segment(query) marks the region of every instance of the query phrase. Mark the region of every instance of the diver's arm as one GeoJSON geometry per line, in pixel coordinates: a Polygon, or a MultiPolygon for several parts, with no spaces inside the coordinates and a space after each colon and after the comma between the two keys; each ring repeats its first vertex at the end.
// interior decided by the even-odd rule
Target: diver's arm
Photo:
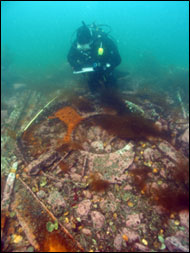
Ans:
{"type": "Polygon", "coordinates": [[[74,70],[80,70],[82,67],[80,63],[79,58],[78,52],[74,45],[73,45],[70,50],[68,54],[67,59],[70,64],[74,70]]]}

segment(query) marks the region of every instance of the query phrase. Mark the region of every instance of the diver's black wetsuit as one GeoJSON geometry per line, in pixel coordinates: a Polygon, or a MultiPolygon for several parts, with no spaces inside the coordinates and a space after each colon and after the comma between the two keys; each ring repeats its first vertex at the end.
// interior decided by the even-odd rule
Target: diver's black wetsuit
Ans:
{"type": "Polygon", "coordinates": [[[95,71],[88,73],[88,81],[89,87],[91,91],[95,91],[102,87],[107,88],[112,88],[116,85],[116,81],[113,75],[113,69],[121,63],[121,58],[117,48],[113,41],[103,32],[93,31],[92,41],[87,50],[80,50],[78,47],[77,40],[74,41],[68,54],[68,61],[75,71],[78,71],[85,67],[93,67],[95,71]],[[103,54],[99,56],[98,52],[99,48],[103,48],[103,54]]]}

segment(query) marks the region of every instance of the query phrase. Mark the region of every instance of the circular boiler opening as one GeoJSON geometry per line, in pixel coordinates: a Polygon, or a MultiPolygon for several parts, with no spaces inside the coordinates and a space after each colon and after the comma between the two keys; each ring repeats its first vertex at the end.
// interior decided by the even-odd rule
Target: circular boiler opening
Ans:
{"type": "Polygon", "coordinates": [[[73,142],[80,143],[81,146],[83,150],[93,153],[100,154],[105,154],[114,152],[121,149],[126,146],[127,142],[118,136],[117,134],[120,130],[121,129],[116,129],[118,124],[114,124],[114,120],[112,115],[105,115],[99,114],[101,115],[97,115],[91,116],[81,121],[74,131],[73,130],[72,138],[73,142]]]}

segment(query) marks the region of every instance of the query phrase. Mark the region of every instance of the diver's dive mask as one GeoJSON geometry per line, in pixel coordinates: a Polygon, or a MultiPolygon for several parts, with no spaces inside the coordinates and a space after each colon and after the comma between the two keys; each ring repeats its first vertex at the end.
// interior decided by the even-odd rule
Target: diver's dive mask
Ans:
{"type": "Polygon", "coordinates": [[[77,49],[82,51],[86,51],[91,49],[91,46],[92,42],[85,44],[79,44],[77,41],[77,49]]]}

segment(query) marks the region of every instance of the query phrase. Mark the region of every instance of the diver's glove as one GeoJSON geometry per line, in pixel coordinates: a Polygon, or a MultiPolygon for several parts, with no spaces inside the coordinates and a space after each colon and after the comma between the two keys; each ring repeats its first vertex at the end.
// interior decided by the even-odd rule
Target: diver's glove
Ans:
{"type": "Polygon", "coordinates": [[[94,71],[105,71],[112,66],[110,65],[112,64],[107,63],[105,64],[101,64],[99,61],[98,63],[94,63],[93,66],[94,71]]]}

